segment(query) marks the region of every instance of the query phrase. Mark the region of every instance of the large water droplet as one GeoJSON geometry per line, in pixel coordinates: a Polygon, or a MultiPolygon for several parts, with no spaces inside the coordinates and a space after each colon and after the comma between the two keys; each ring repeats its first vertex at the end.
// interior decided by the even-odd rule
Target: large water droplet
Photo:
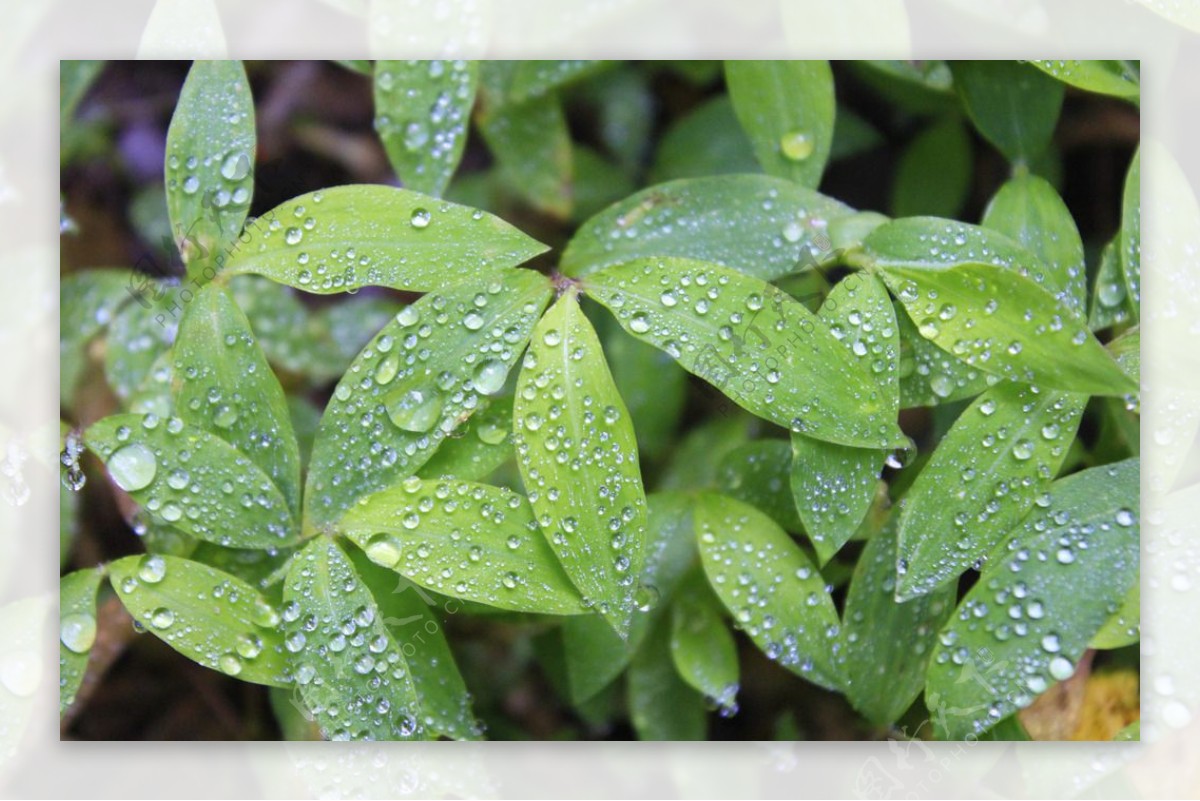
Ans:
{"type": "Polygon", "coordinates": [[[60,640],[65,647],[75,653],[82,654],[88,652],[92,647],[95,641],[97,626],[95,617],[85,613],[73,613],[62,618],[60,628],[60,640]]]}
{"type": "Polygon", "coordinates": [[[443,405],[443,399],[437,391],[431,388],[409,390],[387,405],[387,411],[390,418],[395,425],[403,430],[418,433],[429,431],[437,421],[440,416],[443,405]]]}
{"type": "Polygon", "coordinates": [[[250,162],[248,157],[243,153],[239,151],[234,151],[227,155],[221,166],[221,175],[228,180],[235,181],[239,181],[245,178],[248,174],[250,170],[250,162]]]}
{"type": "Polygon", "coordinates": [[[149,447],[141,443],[135,443],[119,449],[110,456],[107,466],[109,473],[120,488],[128,492],[136,491],[144,488],[150,484],[156,475],[157,463],[155,455],[149,447]]]}
{"type": "Polygon", "coordinates": [[[490,395],[500,391],[504,386],[508,371],[504,362],[490,359],[482,362],[475,368],[473,383],[476,390],[484,394],[490,395]]]}
{"type": "Polygon", "coordinates": [[[811,135],[803,131],[791,131],[782,136],[780,140],[780,149],[785,158],[794,161],[802,161],[810,157],[814,150],[815,144],[811,135]]]}

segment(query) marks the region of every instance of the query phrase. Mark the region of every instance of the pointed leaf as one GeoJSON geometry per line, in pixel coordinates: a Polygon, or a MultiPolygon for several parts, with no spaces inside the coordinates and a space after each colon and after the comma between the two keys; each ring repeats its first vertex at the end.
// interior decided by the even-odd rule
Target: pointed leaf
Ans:
{"type": "Polygon", "coordinates": [[[196,61],[188,73],[167,134],[165,173],[168,213],[173,234],[191,275],[200,275],[242,231],[253,193],[256,139],[254,105],[245,71],[240,61],[196,61]]]}
{"type": "Polygon", "coordinates": [[[580,308],[576,293],[566,292],[537,324],[518,381],[513,423],[514,437],[522,479],[543,532],[565,570],[589,605],[594,605],[619,634],[626,637],[635,611],[636,582],[645,560],[646,506],[634,430],[627,411],[608,370],[598,338],[580,308]]]}
{"type": "Polygon", "coordinates": [[[212,282],[197,291],[183,314],[173,351],[175,409],[183,422],[227,441],[267,474],[285,497],[294,515],[300,510],[300,464],[298,447],[284,393],[251,331],[249,321],[224,287],[212,282]]]}
{"type": "Polygon", "coordinates": [[[244,548],[278,548],[297,542],[299,532],[284,497],[268,475],[226,441],[174,418],[163,420],[154,415],[125,414],[103,418],[85,431],[85,444],[103,460],[113,481],[139,503],[156,522],[175,527],[187,534],[225,546],[244,548]]]}
{"type": "Polygon", "coordinates": [[[1027,162],[1041,153],[1050,142],[1060,113],[1064,91],[1063,85],[1032,66],[1014,61],[956,61],[951,63],[955,86],[971,119],[981,134],[1013,162],[1027,162]]]}
{"type": "Polygon", "coordinates": [[[899,583],[896,596],[906,599],[925,594],[961,574],[996,544],[1030,509],[1056,475],[1073,441],[1087,398],[1082,395],[1049,391],[1005,382],[985,391],[965,410],[942,440],[908,492],[900,515],[899,534],[899,583]]]}
{"type": "Polygon", "coordinates": [[[1071,214],[1053,187],[1046,180],[1034,175],[1026,175],[1007,181],[991,200],[983,218],[982,225],[1007,236],[1024,247],[1038,259],[1044,267],[1042,285],[1082,319],[1086,309],[1086,270],[1083,245],[1071,214]]]}
{"type": "Polygon", "coordinates": [[[374,65],[375,126],[382,140],[389,159],[405,187],[433,196],[441,196],[458,166],[465,145],[478,79],[476,62],[456,60],[410,61],[381,61],[374,65]]]}
{"type": "Polygon", "coordinates": [[[1054,683],[1070,678],[1089,643],[1137,582],[1139,565],[1139,464],[1136,459],[1080,472],[1054,483],[1047,506],[1036,508],[991,555],[987,567],[941,632],[928,672],[926,698],[931,709],[940,709],[934,723],[940,738],[957,739],[977,735],[1011,713],[1028,705],[1054,683]]]}
{"type": "Polygon", "coordinates": [[[1118,238],[1120,253],[1120,265],[1134,320],[1140,317],[1141,263],[1140,174],[1140,148],[1135,154],[1127,173],[1123,194],[1121,230],[1118,238]]]}
{"type": "Polygon", "coordinates": [[[505,102],[500,105],[485,104],[477,119],[480,131],[499,167],[499,175],[509,188],[539,210],[560,219],[569,217],[572,207],[571,186],[573,167],[571,139],[561,102],[555,93],[551,92],[519,102],[505,102]]]}
{"type": "Polygon", "coordinates": [[[727,95],[720,95],[701,104],[671,124],[659,141],[653,164],[649,174],[648,183],[657,184],[677,179],[729,174],[740,174],[760,172],[761,168],[755,157],[753,149],[735,114],[732,103],[727,95]]]}
{"type": "Polygon", "coordinates": [[[714,597],[700,572],[692,574],[691,580],[685,581],[672,605],[670,643],[672,658],[681,677],[691,686],[717,705],[724,715],[736,713],[739,672],[736,645],[732,635],[726,626],[718,599],[714,597]]]}
{"type": "Polygon", "coordinates": [[[786,440],[778,439],[749,441],[733,449],[720,459],[715,482],[715,489],[725,495],[753,506],[766,514],[787,531],[798,532],[803,528],[789,484],[789,475],[792,470],[792,448],[786,440]]]}
{"type": "Polygon", "coordinates": [[[89,656],[97,635],[97,594],[104,574],[99,569],[84,569],[69,574],[60,578],[60,599],[59,676],[60,717],[73,704],[86,672],[89,656]]]}
{"type": "MultiPolygon", "coordinates": [[[[879,449],[861,448],[819,441],[801,434],[793,434],[790,483],[795,508],[822,564],[826,563],[854,534],[871,506],[887,452],[879,449]]],[[[850,359],[863,362],[876,381],[893,418],[899,411],[899,365],[900,341],[894,308],[885,288],[877,277],[869,274],[851,274],[837,284],[827,297],[818,314],[848,350],[850,359]]]]}
{"type": "Polygon", "coordinates": [[[632,724],[640,741],[685,741],[705,739],[707,727],[704,699],[682,680],[674,665],[670,648],[670,628],[668,620],[663,619],[658,622],[630,664],[628,686],[628,703],[632,724]]]}
{"type": "Polygon", "coordinates": [[[317,435],[304,497],[306,526],[329,528],[355,500],[413,473],[429,459],[444,439],[479,408],[481,397],[501,390],[551,292],[546,278],[527,269],[503,272],[486,284],[465,283],[424,297],[398,314],[360,353],[334,391],[317,435]]]}
{"type": "Polygon", "coordinates": [[[370,496],[350,508],[336,527],[364,551],[371,561],[395,571],[419,585],[445,595],[509,610],[548,614],[579,614],[588,610],[539,532],[528,500],[503,488],[452,480],[423,480],[412,477],[370,496]]]}
{"type": "Polygon", "coordinates": [[[769,518],[749,505],[717,494],[705,494],[699,497],[695,513],[696,529],[703,568],[713,589],[732,615],[735,622],[770,659],[798,675],[830,690],[841,685],[837,661],[838,616],[822,577],[795,542],[769,518]]]}
{"type": "Polygon", "coordinates": [[[824,440],[866,447],[903,446],[907,441],[895,423],[894,403],[884,398],[867,365],[853,361],[831,331],[800,303],[763,281],[714,264],[682,259],[643,259],[612,267],[588,276],[584,286],[589,295],[607,307],[627,331],[667,352],[692,374],[699,375],[744,409],[789,429],[824,440]]]}
{"type": "Polygon", "coordinates": [[[1125,597],[1116,613],[1110,616],[1101,628],[1089,641],[1088,647],[1095,649],[1115,649],[1129,646],[1140,641],[1140,607],[1141,603],[1140,584],[1135,583],[1125,597]]]}
{"type": "Polygon", "coordinates": [[[279,614],[263,596],[248,584],[229,574],[204,564],[186,559],[155,554],[128,557],[114,561],[108,567],[112,585],[126,609],[146,629],[177,651],[199,664],[245,681],[275,686],[289,686],[292,682],[289,655],[285,649],[279,614]]]}
{"type": "Polygon", "coordinates": [[[725,74],[728,91],[739,120],[749,136],[758,160],[768,174],[790,179],[802,185],[815,188],[819,183],[832,144],[835,114],[834,82],[829,63],[825,61],[725,61],[725,74]]]}
{"type": "Polygon", "coordinates": [[[912,704],[924,687],[926,668],[938,632],[953,610],[956,588],[947,587],[921,598],[901,603],[895,597],[897,552],[894,514],[886,525],[870,539],[858,559],[846,598],[843,633],[845,656],[846,692],[851,703],[872,723],[885,726],[895,723],[912,704]]]}
{"type": "Polygon", "coordinates": [[[230,274],[256,273],[312,293],[327,294],[352,291],[365,286],[383,286],[415,292],[445,290],[469,276],[484,277],[528,260],[547,248],[495,216],[403,189],[373,185],[347,185],[305,194],[281,204],[254,221],[224,271],[230,274]]]}
{"type": "Polygon", "coordinates": [[[580,277],[612,265],[647,256],[677,256],[713,262],[768,281],[815,266],[833,257],[832,245],[826,232],[830,221],[853,213],[852,209],[821,194],[776,177],[757,175],[725,175],[679,180],[647,188],[616,203],[583,224],[568,243],[559,266],[564,274],[580,277]]]}
{"type": "Polygon", "coordinates": [[[283,615],[286,648],[293,656],[295,678],[303,700],[328,740],[393,740],[428,739],[434,734],[421,718],[420,702],[403,651],[387,630],[375,600],[343,551],[331,539],[316,537],[296,556],[285,582],[283,615]]]}
{"type": "Polygon", "coordinates": [[[919,215],[956,216],[966,201],[970,190],[973,166],[971,143],[964,125],[957,116],[948,116],[931,125],[909,143],[900,159],[892,188],[891,207],[893,214],[898,217],[919,215]]]}
{"type": "Polygon", "coordinates": [[[1105,60],[1031,60],[1029,63],[1064,83],[1083,90],[1122,98],[1137,104],[1140,94],[1140,72],[1137,61],[1105,60]]]}
{"type": "Polygon", "coordinates": [[[1088,324],[1091,330],[1096,331],[1127,322],[1133,318],[1132,304],[1129,298],[1121,267],[1119,249],[1121,240],[1119,234],[1114,240],[1105,245],[1102,251],[1093,286],[1088,324]]]}

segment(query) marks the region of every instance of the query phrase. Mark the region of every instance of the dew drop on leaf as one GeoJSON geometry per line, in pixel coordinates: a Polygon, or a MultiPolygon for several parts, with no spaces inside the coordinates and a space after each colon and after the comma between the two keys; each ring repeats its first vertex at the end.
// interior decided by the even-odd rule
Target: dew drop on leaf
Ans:
{"type": "Polygon", "coordinates": [[[154,479],[157,469],[156,457],[149,447],[141,443],[133,443],[118,450],[112,454],[107,465],[109,473],[120,488],[128,492],[136,491],[147,487],[154,479]]]}
{"type": "Polygon", "coordinates": [[[96,638],[97,625],[95,616],[84,613],[74,613],[62,618],[60,628],[60,639],[63,645],[72,652],[79,654],[87,653],[92,647],[96,638]]]}

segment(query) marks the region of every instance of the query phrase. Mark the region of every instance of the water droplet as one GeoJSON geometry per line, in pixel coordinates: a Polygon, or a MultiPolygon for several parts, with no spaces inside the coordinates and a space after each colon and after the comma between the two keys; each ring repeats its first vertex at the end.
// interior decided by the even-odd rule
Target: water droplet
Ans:
{"type": "Polygon", "coordinates": [[[417,307],[411,305],[404,308],[398,312],[395,319],[402,326],[409,327],[417,323],[420,318],[420,313],[417,307]]]}
{"type": "Polygon", "coordinates": [[[194,175],[189,175],[184,181],[182,187],[185,194],[191,195],[196,193],[200,187],[200,181],[198,177],[194,175]]]}
{"type": "Polygon", "coordinates": [[[650,327],[649,319],[645,313],[637,313],[631,318],[629,326],[631,331],[635,333],[644,333],[648,331],[650,327]]]}
{"type": "Polygon", "coordinates": [[[241,673],[243,666],[241,661],[234,653],[226,653],[219,658],[218,665],[220,671],[230,676],[236,676],[241,673]]]}
{"type": "Polygon", "coordinates": [[[1126,508],[1121,508],[1116,514],[1116,520],[1117,524],[1123,527],[1127,527],[1131,526],[1136,522],[1136,518],[1132,511],[1126,508]]]}
{"type": "Polygon", "coordinates": [[[156,457],[149,447],[141,443],[135,443],[119,449],[110,456],[107,465],[109,473],[120,488],[128,492],[136,491],[144,488],[150,484],[154,478],[157,470],[156,457]]]}
{"type": "Polygon", "coordinates": [[[1033,444],[1029,441],[1023,439],[1014,444],[1012,451],[1013,455],[1017,460],[1024,461],[1032,457],[1034,450],[1033,444]]]}
{"type": "Polygon", "coordinates": [[[410,218],[410,222],[413,228],[420,229],[425,229],[431,223],[431,214],[425,208],[418,208],[413,210],[410,218]]]}
{"type": "Polygon", "coordinates": [[[249,174],[250,168],[250,162],[248,157],[243,153],[239,151],[234,151],[227,155],[221,167],[221,173],[224,178],[231,181],[239,181],[245,178],[249,174]]]}
{"type": "Polygon", "coordinates": [[[1056,656],[1049,662],[1049,670],[1051,677],[1058,681],[1064,681],[1070,678],[1074,673],[1074,667],[1071,661],[1064,657],[1060,656],[1056,656]]]}
{"type": "Polygon", "coordinates": [[[155,629],[162,630],[169,628],[175,623],[175,615],[173,611],[164,607],[160,607],[152,612],[149,618],[150,625],[155,629]]]}
{"type": "Polygon", "coordinates": [[[437,391],[431,388],[409,390],[387,405],[387,411],[390,418],[395,425],[403,430],[418,433],[429,431],[440,417],[443,405],[443,399],[437,391]]]}
{"type": "Polygon", "coordinates": [[[785,158],[792,161],[802,161],[810,157],[814,151],[815,145],[812,136],[803,131],[792,131],[780,137],[780,149],[785,158]]]}
{"type": "Polygon", "coordinates": [[[490,395],[500,391],[504,386],[508,371],[507,367],[503,361],[489,359],[482,362],[475,368],[473,382],[476,390],[481,393],[490,395]]]}
{"type": "Polygon", "coordinates": [[[155,554],[143,556],[139,562],[137,570],[138,577],[144,582],[148,584],[155,584],[159,583],[164,579],[166,572],[166,561],[162,556],[155,554]]]}
{"type": "Polygon", "coordinates": [[[379,534],[368,541],[365,551],[368,557],[374,562],[383,566],[391,568],[399,564],[402,554],[400,543],[388,534],[379,534]]]}
{"type": "Polygon", "coordinates": [[[95,617],[85,613],[73,613],[62,618],[60,628],[60,640],[64,646],[74,653],[82,654],[88,652],[92,647],[95,641],[97,626],[95,617]]]}
{"type": "Polygon", "coordinates": [[[297,227],[289,227],[285,234],[285,242],[289,245],[297,245],[303,240],[303,233],[301,229],[297,227]]]}
{"type": "Polygon", "coordinates": [[[229,429],[237,422],[239,415],[237,408],[233,405],[223,404],[217,408],[213,418],[213,424],[222,429],[229,429]]]}
{"type": "Polygon", "coordinates": [[[1061,642],[1059,636],[1054,633],[1044,635],[1041,641],[1041,647],[1048,653],[1057,653],[1061,647],[1061,642]]]}
{"type": "Polygon", "coordinates": [[[476,331],[483,327],[485,323],[484,317],[475,311],[471,311],[464,316],[463,323],[464,327],[472,331],[476,331]]]}
{"type": "Polygon", "coordinates": [[[380,385],[385,385],[394,380],[399,370],[400,364],[400,357],[398,352],[391,352],[381,360],[376,369],[374,375],[375,382],[380,385]]]}

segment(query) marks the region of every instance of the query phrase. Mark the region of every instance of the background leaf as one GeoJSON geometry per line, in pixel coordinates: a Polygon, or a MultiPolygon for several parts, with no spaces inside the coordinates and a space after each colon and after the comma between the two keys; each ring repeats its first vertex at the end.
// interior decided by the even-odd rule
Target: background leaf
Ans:
{"type": "Polygon", "coordinates": [[[334,391],[317,433],[305,494],[305,525],[327,529],[358,499],[412,474],[431,457],[443,440],[477,410],[484,395],[501,392],[509,370],[522,352],[534,323],[549,299],[550,285],[544,277],[527,269],[504,272],[486,284],[463,283],[444,292],[428,294],[403,310],[360,353],[334,391]]]}
{"type": "Polygon", "coordinates": [[[249,321],[222,285],[209,284],[198,290],[184,311],[173,351],[175,380],[173,385],[175,408],[180,418],[187,424],[225,440],[268,475],[287,500],[293,516],[300,511],[300,464],[298,447],[284,393],[250,329],[249,321]]]}
{"type": "Polygon", "coordinates": [[[971,119],[983,137],[997,147],[1010,161],[1026,163],[1041,153],[1049,143],[1058,119],[1064,92],[1062,84],[1030,65],[1012,61],[956,61],[951,63],[955,86],[971,119]]]}
{"type": "Polygon", "coordinates": [[[1093,286],[1088,324],[1091,330],[1097,331],[1121,324],[1133,319],[1133,311],[1122,272],[1118,250],[1120,246],[1120,234],[1102,249],[1093,286]]]}
{"type": "Polygon", "coordinates": [[[1140,95],[1140,72],[1137,61],[1105,60],[1030,60],[1030,64],[1068,85],[1088,91],[1119,97],[1137,103],[1140,95]]]}
{"type": "Polygon", "coordinates": [[[60,579],[59,681],[60,717],[73,704],[86,672],[90,653],[97,635],[97,595],[103,576],[102,571],[97,569],[84,569],[67,574],[60,579]]]}
{"type": "Polygon", "coordinates": [[[726,627],[719,603],[706,583],[701,572],[696,572],[691,580],[685,581],[672,606],[670,643],[672,658],[681,677],[711,703],[716,704],[723,715],[728,716],[736,713],[739,672],[736,645],[732,635],[726,627]]]}
{"type": "Polygon", "coordinates": [[[819,183],[832,144],[836,106],[832,73],[827,61],[725,61],[725,76],[729,94],[738,118],[749,136],[758,160],[768,174],[790,179],[814,189],[819,183]]]}
{"type": "Polygon", "coordinates": [[[799,532],[803,527],[789,486],[789,477],[792,467],[792,448],[785,439],[764,439],[746,442],[734,448],[720,458],[713,487],[723,494],[756,507],[774,520],[780,527],[792,532],[799,532]]]}
{"type": "Polygon", "coordinates": [[[141,293],[139,284],[139,302],[126,304],[114,317],[108,328],[105,344],[105,375],[110,386],[119,399],[129,401],[146,384],[156,363],[168,350],[175,340],[180,314],[185,305],[181,302],[182,294],[179,285],[162,285],[157,290],[141,293]]]}
{"type": "Polygon", "coordinates": [[[112,480],[138,502],[155,521],[177,528],[187,534],[225,546],[245,548],[278,548],[297,541],[298,531],[285,498],[267,475],[245,456],[223,440],[200,429],[186,425],[178,417],[161,420],[153,415],[128,414],[107,417],[92,425],[84,434],[86,445],[104,461],[112,480]]]}
{"type": "Polygon", "coordinates": [[[376,493],[350,508],[336,527],[361,548],[371,561],[397,572],[417,584],[439,593],[504,609],[545,614],[578,614],[586,611],[577,592],[539,532],[528,500],[506,489],[462,481],[410,479],[376,493]]]}
{"type": "Polygon", "coordinates": [[[537,209],[559,219],[569,218],[572,207],[571,186],[573,167],[571,138],[558,96],[552,92],[519,102],[504,102],[498,105],[485,102],[476,117],[479,130],[498,165],[500,175],[507,187],[537,209]]]}
{"type": "Polygon", "coordinates": [[[374,64],[374,82],[375,127],[381,138],[389,160],[405,187],[433,196],[441,196],[458,166],[465,145],[478,79],[476,62],[459,60],[393,61],[380,60],[374,64]]]}
{"type": "Polygon", "coordinates": [[[621,636],[627,635],[635,609],[636,580],[644,562],[646,511],[635,436],[629,414],[608,371],[598,337],[582,313],[575,292],[568,292],[550,309],[536,327],[518,381],[513,421],[514,439],[522,478],[543,533],[588,605],[594,605],[621,636]]]}
{"type": "Polygon", "coordinates": [[[524,60],[517,63],[512,72],[508,88],[508,95],[514,102],[540,96],[552,91],[577,82],[613,66],[613,62],[598,60],[524,60]]]}
{"type": "Polygon", "coordinates": [[[706,716],[703,698],[683,681],[675,667],[671,653],[669,621],[662,619],[646,638],[645,645],[633,659],[629,669],[628,698],[631,720],[639,739],[651,741],[667,740],[672,741],[704,740],[707,732],[706,716]]]}
{"type": "Polygon", "coordinates": [[[672,124],[660,140],[646,183],[653,185],[678,179],[728,174],[758,173],[762,169],[755,157],[753,149],[734,111],[732,102],[727,95],[721,95],[702,103],[672,124]]]}
{"type": "Polygon", "coordinates": [[[514,266],[544,252],[547,248],[500,219],[484,212],[402,189],[366,184],[341,186],[312,192],[282,203],[256,220],[247,232],[246,241],[225,267],[228,274],[256,273],[311,293],[326,294],[345,292],[372,285],[419,292],[445,290],[467,277],[482,278],[504,268],[514,266]]]}
{"type": "Polygon", "coordinates": [[[1026,706],[1053,683],[1070,678],[1089,641],[1121,603],[1130,587],[1137,581],[1139,542],[1139,465],[1136,459],[1090,469],[1055,482],[1048,505],[1037,508],[993,553],[983,574],[940,634],[929,670],[926,694],[928,704],[943,711],[934,722],[939,736],[955,739],[981,733],[1007,715],[1026,706]],[[978,679],[963,680],[965,670],[978,679]]]}
{"type": "Polygon", "coordinates": [[[240,234],[253,195],[256,140],[254,104],[241,61],[196,61],[185,82],[167,134],[165,174],[168,211],[172,233],[189,268],[189,275],[202,275],[211,264],[220,268],[226,246],[240,234]]]}
{"type": "Polygon", "coordinates": [[[139,623],[174,649],[199,664],[249,682],[284,687],[292,683],[291,668],[279,626],[279,612],[251,586],[229,574],[204,564],[186,559],[155,554],[128,557],[114,561],[108,567],[112,584],[124,606],[139,623]]]}
{"type": "Polygon", "coordinates": [[[703,568],[713,589],[732,614],[736,625],[745,631],[767,657],[805,679],[830,689],[841,685],[837,661],[839,620],[821,575],[796,544],[774,522],[753,507],[720,495],[706,493],[699,498],[694,516],[703,568]]]}
{"type": "Polygon", "coordinates": [[[826,231],[831,220],[854,213],[852,209],[837,201],[783,179],[759,175],[728,175],[680,180],[646,188],[605,209],[579,227],[565,249],[559,267],[565,275],[580,277],[612,265],[650,256],[677,256],[713,262],[767,281],[817,266],[835,257],[826,231]]]}
{"type": "Polygon", "coordinates": [[[374,598],[343,551],[329,539],[320,536],[311,541],[293,562],[286,579],[282,616],[286,633],[285,646],[293,656],[295,679],[300,695],[328,740],[393,740],[426,739],[433,735],[422,719],[420,704],[403,651],[387,630],[374,598]]]}
{"type": "Polygon", "coordinates": [[[64,277],[61,282],[59,303],[60,325],[60,405],[68,409],[73,405],[74,392],[86,364],[86,347],[90,341],[110,324],[123,305],[130,300],[131,295],[127,287],[137,287],[137,276],[130,271],[122,269],[91,269],[64,277]]]}
{"type": "Polygon", "coordinates": [[[956,216],[967,199],[971,184],[973,163],[970,139],[962,123],[957,117],[948,116],[930,125],[910,142],[900,160],[892,187],[891,208],[895,216],[933,215],[947,217],[956,216]]]}
{"type": "Polygon", "coordinates": [[[588,276],[584,286],[589,295],[607,307],[627,331],[672,355],[686,370],[706,380],[743,408],[789,429],[843,444],[881,447],[905,442],[867,366],[850,359],[830,330],[799,303],[769,284],[718,265],[682,259],[643,259],[612,267],[588,276]]]}
{"type": "Polygon", "coordinates": [[[1141,242],[1140,195],[1140,148],[1135,154],[1126,177],[1123,196],[1121,230],[1118,238],[1120,253],[1120,266],[1134,320],[1138,319],[1140,315],[1141,242]]]}

